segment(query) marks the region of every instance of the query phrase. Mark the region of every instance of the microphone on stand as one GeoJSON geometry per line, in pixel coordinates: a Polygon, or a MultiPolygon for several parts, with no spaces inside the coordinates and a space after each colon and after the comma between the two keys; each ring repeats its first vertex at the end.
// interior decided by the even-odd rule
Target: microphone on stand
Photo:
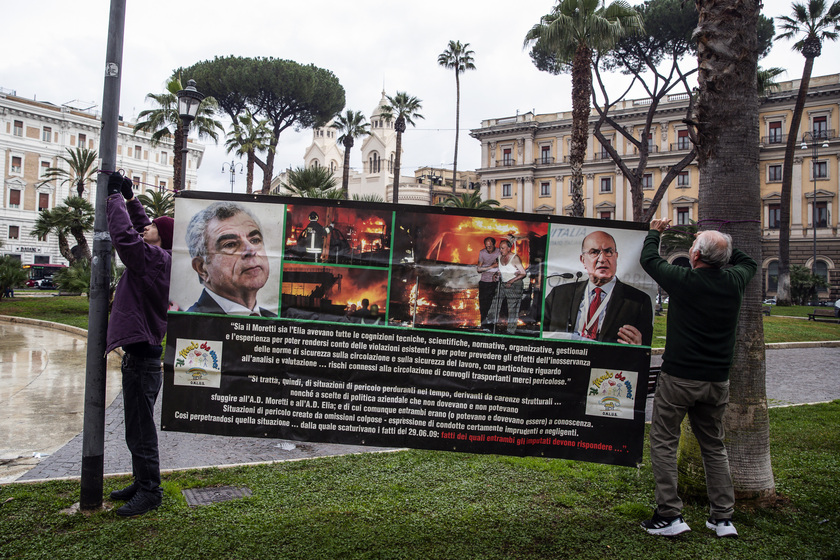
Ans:
{"type": "MultiPolygon", "coordinates": [[[[574,332],[574,324],[576,321],[576,312],[573,317],[574,301],[575,303],[574,291],[571,295],[569,312],[567,326],[566,331],[572,333],[574,332]]],[[[574,276],[576,283],[582,275],[582,271],[578,271],[574,276]]],[[[565,278],[572,278],[573,274],[567,273],[562,275],[565,278]]]]}

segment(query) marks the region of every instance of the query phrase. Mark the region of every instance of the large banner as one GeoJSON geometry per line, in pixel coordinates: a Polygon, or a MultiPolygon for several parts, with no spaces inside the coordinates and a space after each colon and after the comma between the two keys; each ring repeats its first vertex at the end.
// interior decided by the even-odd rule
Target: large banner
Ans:
{"type": "Polygon", "coordinates": [[[636,223],[488,211],[247,195],[183,192],[176,199],[170,310],[165,358],[162,429],[233,436],[252,436],[348,444],[552,457],[633,466],[642,460],[646,390],[649,371],[655,285],[637,263],[647,227],[636,223]]]}

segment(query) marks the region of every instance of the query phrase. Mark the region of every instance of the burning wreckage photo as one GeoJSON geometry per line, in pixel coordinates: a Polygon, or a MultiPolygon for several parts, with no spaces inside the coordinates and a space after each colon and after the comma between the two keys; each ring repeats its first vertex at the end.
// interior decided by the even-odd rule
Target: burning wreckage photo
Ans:
{"type": "MultiPolygon", "coordinates": [[[[548,225],[494,217],[451,216],[418,213],[402,215],[396,227],[394,245],[394,266],[389,314],[391,324],[404,326],[504,333],[509,321],[517,321],[516,335],[538,336],[540,331],[543,284],[543,270],[548,225]],[[478,286],[481,275],[477,270],[479,255],[488,237],[493,239],[497,250],[502,240],[510,241],[512,251],[520,260],[526,272],[521,300],[515,317],[507,317],[508,305],[501,305],[497,323],[491,326],[481,324],[478,286]]],[[[504,292],[498,287],[493,297],[504,298],[504,292]]]]}

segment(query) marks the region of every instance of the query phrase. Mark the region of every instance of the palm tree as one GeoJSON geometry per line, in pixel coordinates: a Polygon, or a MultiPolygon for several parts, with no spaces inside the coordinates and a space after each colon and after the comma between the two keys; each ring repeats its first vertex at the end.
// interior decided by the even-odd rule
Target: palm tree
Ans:
{"type": "Polygon", "coordinates": [[[148,217],[152,220],[164,216],[174,217],[174,199],[173,195],[162,190],[147,189],[146,193],[137,196],[138,200],[144,208],[148,217]]]}
{"type": "MultiPolygon", "coordinates": [[[[760,10],[760,0],[698,0],[699,24],[694,34],[698,44],[698,86],[697,113],[699,184],[699,224],[723,224],[722,229],[733,236],[734,245],[761,263],[761,209],[759,159],[759,101],[757,89],[757,66],[756,31],[760,10]]],[[[737,499],[764,503],[776,497],[771,463],[765,375],[766,368],[761,306],[761,277],[757,274],[746,288],[736,336],[737,340],[730,378],[730,401],[725,415],[726,445],[737,499]]],[[[682,464],[680,474],[702,472],[701,463],[682,464]]]]}
{"type": "Polygon", "coordinates": [[[791,7],[793,12],[792,16],[779,16],[782,32],[775,39],[791,39],[802,35],[801,39],[794,43],[793,49],[802,53],[805,58],[805,64],[787,138],[783,168],[780,198],[779,249],[777,305],[790,305],[790,214],[794,151],[797,145],[797,139],[815,57],[820,56],[823,41],[837,40],[840,29],[840,0],[835,0],[827,10],[825,0],[809,0],[808,4],[793,3],[791,7]]]}
{"type": "Polygon", "coordinates": [[[395,121],[394,126],[396,133],[396,142],[394,167],[393,202],[399,203],[399,187],[402,144],[402,135],[406,129],[406,123],[415,126],[414,119],[425,119],[418,111],[422,109],[421,100],[404,92],[397,92],[395,96],[386,96],[387,104],[381,106],[381,116],[388,121],[395,121]]]}
{"type": "Polygon", "coordinates": [[[75,185],[78,196],[82,197],[85,189],[86,183],[90,181],[95,182],[96,172],[97,174],[96,164],[98,156],[96,151],[81,147],[78,147],[73,149],[67,148],[68,157],[62,156],[57,157],[62,160],[68,165],[69,169],[54,167],[47,168],[42,178],[44,180],[41,184],[45,183],[54,179],[62,178],[59,184],[70,183],[75,185]]]}
{"type": "Polygon", "coordinates": [[[361,112],[347,109],[344,115],[338,114],[331,126],[336,129],[339,133],[338,141],[344,145],[344,166],[342,176],[342,190],[343,198],[349,199],[349,186],[350,152],[355,142],[355,138],[371,134],[368,129],[369,125],[361,112]]]}
{"type": "Polygon", "coordinates": [[[583,177],[582,168],[586,153],[590,110],[590,101],[592,82],[591,68],[593,52],[611,48],[622,36],[640,32],[644,28],[640,15],[623,0],[616,0],[607,6],[602,6],[600,0],[562,0],[526,34],[525,45],[540,43],[542,47],[556,54],[558,60],[571,64],[572,86],[572,129],[570,155],[572,199],[572,216],[584,216],[584,206],[582,193],[583,177]]]}
{"type": "Polygon", "coordinates": [[[783,68],[777,67],[764,68],[759,66],[757,70],[757,87],[759,96],[763,98],[768,96],[779,85],[775,78],[787,71],[783,68]]]}
{"type": "Polygon", "coordinates": [[[246,193],[251,195],[253,187],[254,169],[257,151],[273,150],[271,143],[273,134],[269,126],[270,120],[257,120],[247,109],[245,114],[241,115],[233,125],[225,144],[228,153],[234,151],[239,155],[246,155],[246,193]]]}
{"type": "Polygon", "coordinates": [[[468,49],[469,43],[462,44],[458,41],[450,40],[446,50],[438,56],[438,64],[448,69],[454,69],[455,73],[456,87],[456,119],[455,140],[453,170],[453,193],[455,193],[457,181],[457,168],[460,112],[460,85],[459,76],[467,70],[476,70],[473,57],[474,53],[472,50],[468,49]]]}
{"type": "Polygon", "coordinates": [[[50,209],[44,209],[39,212],[38,217],[30,233],[34,237],[43,238],[51,234],[56,235],[60,254],[72,265],[76,260],[71,252],[67,237],[69,232],[69,228],[65,222],[61,219],[60,213],[50,209]]]}
{"type": "MultiPolygon", "coordinates": [[[[158,104],[156,108],[141,111],[138,116],[139,121],[133,128],[134,133],[141,131],[151,133],[151,145],[157,145],[165,138],[171,137],[173,141],[173,180],[176,188],[180,188],[184,162],[181,150],[184,143],[185,136],[190,132],[183,129],[183,123],[178,112],[177,92],[183,89],[180,79],[174,76],[166,83],[166,91],[161,94],[148,93],[146,99],[158,104]]],[[[191,125],[198,133],[199,138],[211,138],[218,142],[218,130],[224,131],[223,125],[218,121],[213,119],[216,103],[213,97],[205,97],[199,105],[197,117],[192,121],[191,125]]]]}
{"type": "Polygon", "coordinates": [[[493,199],[485,200],[481,200],[481,194],[477,189],[469,193],[464,193],[459,196],[454,194],[450,195],[442,202],[438,204],[438,206],[458,208],[462,208],[482,210],[503,210],[503,208],[495,208],[501,205],[498,201],[493,199]]]}
{"type": "Polygon", "coordinates": [[[91,260],[91,252],[85,234],[93,229],[94,219],[94,207],[86,200],[77,196],[71,196],[64,200],[63,205],[40,211],[30,235],[41,237],[51,233],[57,235],[60,253],[71,265],[80,260],[91,260]],[[68,234],[74,238],[77,245],[73,248],[69,248],[68,234]]]}
{"type": "Polygon", "coordinates": [[[279,187],[286,191],[279,193],[284,196],[292,196],[308,198],[337,199],[344,198],[341,189],[336,188],[337,181],[330,169],[322,166],[313,166],[308,168],[302,167],[288,170],[286,182],[282,182],[279,187]]]}

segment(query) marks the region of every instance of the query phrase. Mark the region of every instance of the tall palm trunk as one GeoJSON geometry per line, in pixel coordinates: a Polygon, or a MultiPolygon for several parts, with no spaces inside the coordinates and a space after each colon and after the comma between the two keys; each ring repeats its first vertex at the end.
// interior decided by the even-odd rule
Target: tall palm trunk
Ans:
{"type": "Polygon", "coordinates": [[[460,105],[460,88],[458,67],[456,66],[455,70],[456,76],[456,128],[453,167],[453,178],[452,191],[454,195],[456,193],[457,177],[457,165],[458,155],[459,133],[460,105]]]}
{"type": "Polygon", "coordinates": [[[779,249],[777,299],[777,305],[791,305],[790,274],[790,258],[791,210],[793,163],[795,150],[798,145],[798,134],[808,90],[815,57],[820,55],[821,45],[818,40],[812,41],[807,39],[803,50],[806,60],[790,125],[785,151],[780,200],[779,249]]]}
{"type": "MultiPolygon", "coordinates": [[[[761,263],[760,198],[758,95],[756,89],[758,0],[698,0],[699,21],[697,30],[699,67],[698,128],[700,144],[698,152],[700,209],[699,216],[701,223],[726,224],[720,229],[732,235],[734,244],[761,263]]],[[[760,276],[756,275],[747,287],[739,321],[734,361],[730,374],[730,400],[725,418],[726,442],[736,496],[740,500],[751,500],[761,503],[776,497],[769,448],[769,423],[765,385],[764,336],[760,306],[761,290],[760,276]]]]}
{"type": "Polygon", "coordinates": [[[345,200],[349,199],[349,180],[350,158],[350,151],[354,145],[354,139],[349,135],[345,137],[343,143],[345,148],[344,153],[344,164],[342,178],[342,195],[345,200]]]}
{"type": "Polygon", "coordinates": [[[583,217],[585,209],[583,194],[583,175],[582,168],[586,155],[588,132],[588,124],[590,113],[590,98],[592,78],[590,67],[592,50],[587,46],[582,44],[577,47],[572,64],[572,99],[573,103],[572,120],[572,129],[570,153],[572,209],[572,216],[583,217]]]}
{"type": "Polygon", "coordinates": [[[401,150],[402,135],[406,128],[406,123],[404,117],[398,117],[395,122],[396,140],[394,165],[393,198],[393,203],[399,203],[399,187],[401,158],[401,150]]]}
{"type": "Polygon", "coordinates": [[[246,194],[252,194],[253,190],[253,184],[255,160],[255,150],[252,149],[247,152],[246,159],[246,194]]]}

